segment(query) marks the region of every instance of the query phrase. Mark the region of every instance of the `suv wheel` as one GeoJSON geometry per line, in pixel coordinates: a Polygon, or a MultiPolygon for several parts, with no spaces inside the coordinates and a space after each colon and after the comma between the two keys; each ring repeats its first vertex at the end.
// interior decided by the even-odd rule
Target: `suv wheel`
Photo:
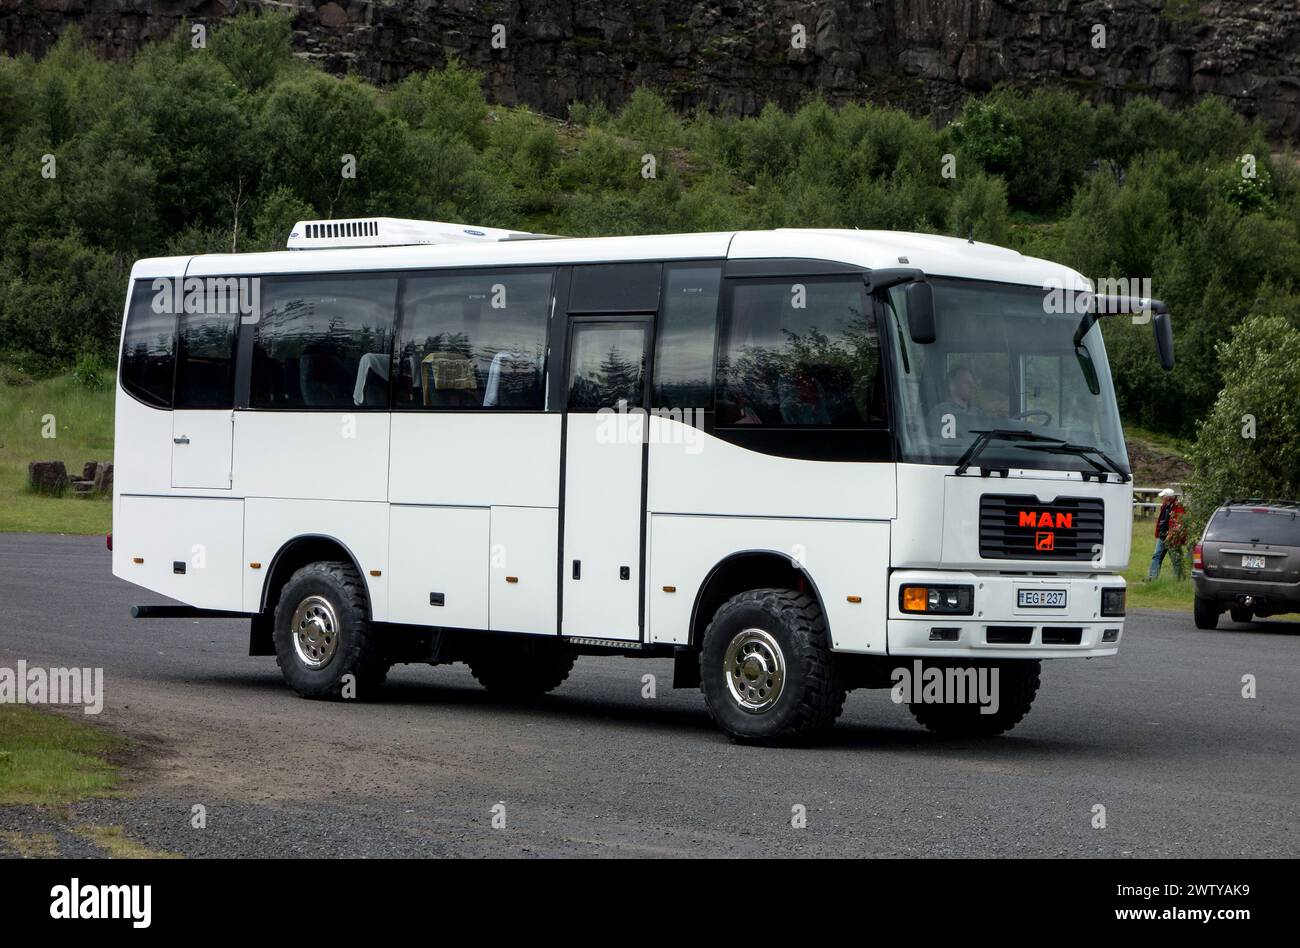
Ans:
{"type": "Polygon", "coordinates": [[[1197,596],[1194,600],[1194,616],[1195,624],[1198,629],[1212,630],[1217,628],[1220,612],[1217,604],[1212,601],[1197,596]]]}
{"type": "Polygon", "coordinates": [[[1250,608],[1242,607],[1234,607],[1229,611],[1233,622],[1241,624],[1247,624],[1252,622],[1253,618],[1253,612],[1250,608]]]}

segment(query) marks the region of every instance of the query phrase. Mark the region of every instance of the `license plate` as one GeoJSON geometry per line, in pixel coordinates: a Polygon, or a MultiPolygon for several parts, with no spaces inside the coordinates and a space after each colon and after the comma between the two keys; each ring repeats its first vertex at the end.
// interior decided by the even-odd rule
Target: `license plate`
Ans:
{"type": "Polygon", "coordinates": [[[1017,594],[1018,599],[1017,604],[1019,608],[1064,608],[1066,604],[1066,590],[1060,589],[1018,589],[1017,594]]]}
{"type": "Polygon", "coordinates": [[[1242,568],[1249,569],[1263,569],[1265,566],[1265,556],[1242,555],[1242,568]]]}

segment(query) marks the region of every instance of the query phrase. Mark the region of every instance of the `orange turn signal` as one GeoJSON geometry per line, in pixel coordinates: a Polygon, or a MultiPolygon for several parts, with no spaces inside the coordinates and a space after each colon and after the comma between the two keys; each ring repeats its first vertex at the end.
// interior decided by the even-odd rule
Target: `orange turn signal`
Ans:
{"type": "Polygon", "coordinates": [[[902,591],[902,610],[910,612],[926,612],[928,591],[926,587],[916,586],[905,586],[902,591]]]}

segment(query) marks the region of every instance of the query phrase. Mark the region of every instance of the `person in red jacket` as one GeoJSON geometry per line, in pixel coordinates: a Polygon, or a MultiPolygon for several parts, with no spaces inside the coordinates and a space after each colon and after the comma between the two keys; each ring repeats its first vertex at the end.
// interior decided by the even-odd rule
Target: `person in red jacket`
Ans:
{"type": "Polygon", "coordinates": [[[1158,495],[1161,500],[1161,506],[1156,517],[1155,530],[1155,546],[1148,575],[1148,581],[1158,578],[1164,556],[1169,553],[1174,564],[1175,576],[1180,579],[1183,574],[1183,564],[1182,559],[1186,536],[1182,519],[1186,510],[1180,502],[1177,492],[1169,488],[1164,488],[1158,495]]]}

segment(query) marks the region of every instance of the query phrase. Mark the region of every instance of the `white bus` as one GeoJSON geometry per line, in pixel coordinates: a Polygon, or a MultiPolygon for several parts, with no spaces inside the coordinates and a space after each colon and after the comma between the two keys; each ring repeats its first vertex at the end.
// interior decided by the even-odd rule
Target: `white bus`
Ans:
{"type": "MultiPolygon", "coordinates": [[[[901,668],[999,672],[998,707],[904,696],[919,722],[942,734],[1000,734],[1024,717],[1038,688],[1041,659],[1113,656],[1122,637],[1131,523],[1131,478],[1097,313],[1083,276],[1062,266],[970,240],[904,233],[807,229],[569,240],[452,224],[376,219],[298,223],[284,252],[143,259],[132,267],[116,394],[113,574],[184,605],[135,606],[135,616],[248,616],[251,655],[275,655],[287,683],[307,698],[365,697],[396,663],[466,662],[481,684],[510,698],[534,697],[561,685],[579,654],[673,657],[675,687],[701,687],[711,717],[736,741],[798,742],[831,726],[850,688],[894,686],[901,668]]],[[[1161,303],[1143,300],[1163,363],[1173,365],[1170,317],[1161,303]]]]}

